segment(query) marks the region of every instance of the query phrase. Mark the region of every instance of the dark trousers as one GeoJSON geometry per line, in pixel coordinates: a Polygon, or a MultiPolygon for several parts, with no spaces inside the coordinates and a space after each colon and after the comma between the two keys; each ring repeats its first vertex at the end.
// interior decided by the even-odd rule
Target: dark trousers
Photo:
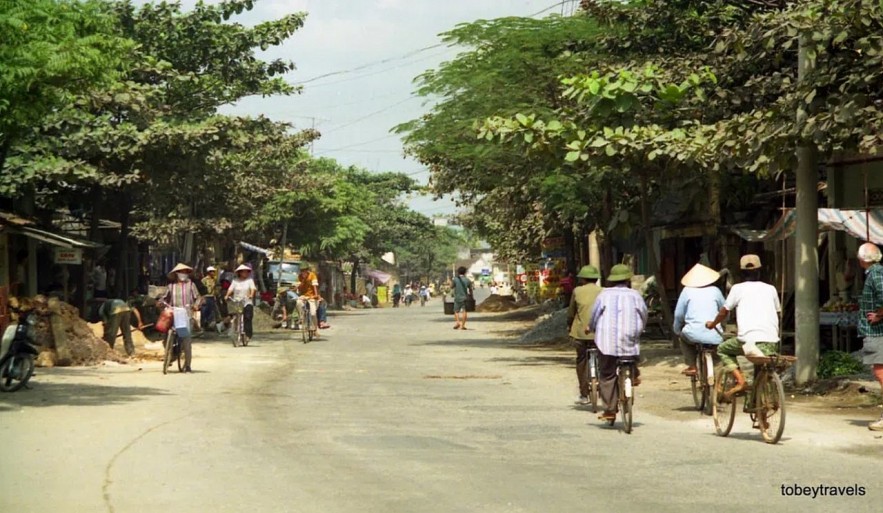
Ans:
{"type": "MultiPolygon", "coordinates": [[[[619,394],[619,388],[617,378],[617,357],[604,355],[599,353],[599,394],[605,406],[605,411],[609,412],[613,412],[617,411],[617,407],[619,394]]],[[[640,372],[636,364],[633,368],[633,379],[639,378],[640,372]]]]}
{"type": "Polygon", "coordinates": [[[254,305],[249,303],[245,305],[243,312],[244,328],[245,335],[249,338],[252,338],[253,334],[253,323],[252,323],[254,315],[254,305]]]}
{"type": "Polygon", "coordinates": [[[576,369],[581,397],[589,397],[590,385],[588,375],[588,349],[595,346],[594,340],[571,339],[576,351],[576,369]]]}
{"type": "Polygon", "coordinates": [[[203,328],[209,327],[211,322],[214,321],[214,316],[216,305],[215,298],[212,296],[205,296],[203,306],[202,304],[201,311],[200,320],[203,328]]]}
{"type": "Polygon", "coordinates": [[[319,323],[327,323],[327,304],[324,300],[319,302],[317,309],[317,319],[319,323]]]}
{"type": "Polygon", "coordinates": [[[129,311],[111,315],[105,324],[104,331],[104,340],[108,343],[111,348],[114,348],[117,333],[122,330],[124,345],[127,354],[130,356],[134,354],[134,346],[131,331],[131,313],[129,311]]]}

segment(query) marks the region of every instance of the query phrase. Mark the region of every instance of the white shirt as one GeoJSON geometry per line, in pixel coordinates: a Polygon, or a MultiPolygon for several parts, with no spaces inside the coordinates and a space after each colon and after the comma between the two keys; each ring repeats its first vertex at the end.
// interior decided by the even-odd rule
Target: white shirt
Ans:
{"type": "Polygon", "coordinates": [[[252,278],[248,278],[244,280],[235,279],[230,285],[228,293],[232,294],[232,299],[239,301],[248,301],[251,291],[255,291],[257,290],[254,282],[252,278]]]}
{"type": "Polygon", "coordinates": [[[770,342],[774,343],[779,341],[779,319],[778,312],[782,311],[777,290],[770,284],[757,281],[755,282],[745,282],[734,285],[726,299],[724,306],[729,311],[736,311],[738,331],[737,338],[744,343],[770,342]]]}

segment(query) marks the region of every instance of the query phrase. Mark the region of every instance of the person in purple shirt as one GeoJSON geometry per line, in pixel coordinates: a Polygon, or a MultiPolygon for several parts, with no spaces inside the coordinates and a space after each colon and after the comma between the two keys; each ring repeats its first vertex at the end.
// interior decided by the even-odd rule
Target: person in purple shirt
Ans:
{"type": "MultiPolygon", "coordinates": [[[[595,331],[595,341],[600,353],[599,358],[600,386],[599,394],[605,405],[605,410],[600,418],[604,420],[615,420],[617,399],[619,393],[616,373],[617,357],[626,356],[640,356],[639,340],[647,320],[647,310],[645,302],[639,292],[630,288],[630,281],[633,275],[629,267],[622,264],[612,266],[608,280],[611,286],[602,290],[594,304],[590,325],[585,331],[595,331]]],[[[640,385],[640,373],[636,366],[633,386],[640,385]]]]}

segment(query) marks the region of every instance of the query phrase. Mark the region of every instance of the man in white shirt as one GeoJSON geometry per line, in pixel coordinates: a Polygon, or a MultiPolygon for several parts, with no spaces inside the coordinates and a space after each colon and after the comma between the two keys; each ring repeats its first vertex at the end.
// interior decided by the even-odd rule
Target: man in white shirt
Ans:
{"type": "Polygon", "coordinates": [[[721,322],[725,320],[731,311],[736,310],[738,331],[736,338],[732,338],[719,345],[717,352],[725,369],[732,372],[737,382],[735,386],[724,394],[728,399],[746,389],[747,385],[736,359],[737,355],[762,356],[777,353],[779,339],[779,313],[781,309],[778,293],[775,287],[760,280],[761,260],[756,254],[743,255],[740,261],[743,277],[743,282],[733,286],[723,306],[714,320],[706,322],[706,328],[713,329],[721,322]]]}

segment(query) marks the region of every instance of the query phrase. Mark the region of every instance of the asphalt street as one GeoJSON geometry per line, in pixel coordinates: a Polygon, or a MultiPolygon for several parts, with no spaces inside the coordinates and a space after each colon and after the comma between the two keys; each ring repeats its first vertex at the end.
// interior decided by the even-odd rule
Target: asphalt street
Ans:
{"type": "Polygon", "coordinates": [[[3,441],[0,469],[0,511],[117,513],[147,511],[202,512],[520,512],[837,511],[883,511],[883,484],[877,440],[860,427],[793,414],[780,445],[765,445],[741,413],[731,437],[716,437],[707,418],[678,419],[642,410],[642,401],[653,401],[653,380],[645,382],[636,406],[636,426],[631,436],[601,423],[594,414],[574,405],[575,380],[565,353],[528,350],[500,337],[506,326],[494,315],[476,315],[466,331],[454,331],[452,319],[442,315],[438,299],[423,307],[337,313],[319,341],[303,345],[297,332],[258,335],[248,348],[234,348],[224,340],[197,342],[192,373],[162,375],[158,362],[79,369],[39,369],[31,389],[0,396],[0,435],[3,441]],[[862,487],[862,496],[789,496],[792,487],[862,487]]]}

